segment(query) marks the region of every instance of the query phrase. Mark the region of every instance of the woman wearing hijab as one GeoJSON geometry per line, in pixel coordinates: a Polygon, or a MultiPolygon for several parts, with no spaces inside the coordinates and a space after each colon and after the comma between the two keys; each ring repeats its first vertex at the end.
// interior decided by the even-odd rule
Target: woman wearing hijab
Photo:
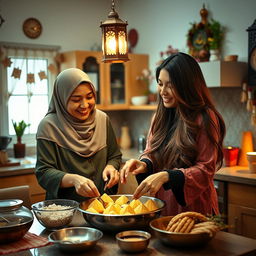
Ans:
{"type": "Polygon", "coordinates": [[[119,174],[118,170],[121,162],[121,153],[117,144],[114,132],[108,116],[103,112],[95,108],[96,100],[96,95],[94,87],[87,74],[79,69],[73,68],[62,71],[57,77],[54,85],[54,89],[47,114],[42,120],[39,125],[37,133],[37,152],[36,175],[38,182],[46,191],[46,199],[54,199],[61,198],[72,199],[78,201],[84,201],[85,197],[95,197],[99,196],[105,191],[110,194],[116,193],[117,185],[119,178],[119,174]]]}

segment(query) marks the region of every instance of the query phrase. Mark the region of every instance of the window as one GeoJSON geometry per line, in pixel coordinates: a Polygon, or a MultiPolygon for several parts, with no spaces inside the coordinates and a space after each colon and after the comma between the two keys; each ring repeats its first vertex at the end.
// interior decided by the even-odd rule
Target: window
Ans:
{"type": "Polygon", "coordinates": [[[47,77],[47,69],[48,63],[47,59],[33,59],[15,58],[11,58],[12,63],[13,65],[7,69],[7,74],[8,96],[9,97],[8,104],[8,131],[9,135],[16,135],[12,124],[12,120],[17,121],[23,120],[31,125],[25,130],[25,133],[30,134],[35,134],[39,123],[46,113],[48,108],[49,85],[47,77]],[[21,68],[21,73],[20,79],[15,78],[12,76],[13,70],[16,66],[21,68]],[[34,74],[34,83],[27,83],[27,74],[34,74]],[[40,72],[44,72],[45,76],[45,79],[40,79],[39,74],[40,72]]]}
{"type": "Polygon", "coordinates": [[[0,94],[0,134],[4,136],[12,136],[13,138],[12,143],[8,146],[12,148],[12,144],[16,142],[16,135],[13,126],[12,121],[19,122],[23,120],[30,125],[25,131],[22,141],[28,146],[35,146],[36,142],[35,135],[37,131],[38,125],[47,112],[50,98],[52,92],[53,82],[56,76],[57,71],[50,68],[51,65],[55,65],[54,58],[57,52],[55,50],[31,48],[16,48],[9,47],[4,50],[4,58],[9,58],[11,62],[11,65],[7,67],[1,64],[0,75],[1,79],[0,94]]]}

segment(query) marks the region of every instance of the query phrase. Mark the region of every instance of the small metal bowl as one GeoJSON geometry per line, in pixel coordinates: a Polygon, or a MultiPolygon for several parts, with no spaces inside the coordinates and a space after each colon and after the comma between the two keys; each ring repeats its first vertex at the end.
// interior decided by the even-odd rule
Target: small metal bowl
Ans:
{"type": "Polygon", "coordinates": [[[166,228],[169,222],[173,216],[164,216],[166,217],[162,217],[152,220],[149,225],[153,230],[156,237],[156,238],[160,239],[163,243],[169,246],[180,247],[194,247],[206,244],[207,243],[214,237],[212,235],[211,237],[208,233],[192,234],[187,233],[189,234],[178,233],[166,231],[166,228]]]}
{"type": "Polygon", "coordinates": [[[131,252],[133,253],[140,252],[146,249],[147,248],[151,237],[150,233],[143,231],[137,230],[133,230],[131,231],[125,231],[121,232],[116,235],[116,239],[118,244],[121,249],[127,252],[131,252]]]}
{"type": "Polygon", "coordinates": [[[93,228],[85,227],[72,227],[70,228],[66,228],[55,231],[50,234],[49,233],[48,239],[51,243],[52,242],[57,245],[59,249],[64,251],[71,252],[77,251],[77,252],[81,251],[88,250],[95,246],[98,241],[102,238],[103,234],[101,231],[93,228]]]}

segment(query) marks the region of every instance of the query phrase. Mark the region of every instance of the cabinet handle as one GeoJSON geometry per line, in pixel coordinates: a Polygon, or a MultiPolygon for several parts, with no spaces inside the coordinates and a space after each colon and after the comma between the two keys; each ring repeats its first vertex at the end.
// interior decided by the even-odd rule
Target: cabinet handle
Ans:
{"type": "Polygon", "coordinates": [[[236,234],[238,234],[238,221],[239,221],[237,217],[235,217],[234,222],[235,235],[236,234]]]}

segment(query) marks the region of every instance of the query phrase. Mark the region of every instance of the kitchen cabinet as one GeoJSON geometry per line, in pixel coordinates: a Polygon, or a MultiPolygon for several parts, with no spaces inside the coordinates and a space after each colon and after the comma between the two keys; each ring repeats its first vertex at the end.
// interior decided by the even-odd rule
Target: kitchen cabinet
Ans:
{"type": "Polygon", "coordinates": [[[229,183],[228,186],[228,223],[230,227],[229,232],[237,234],[251,238],[256,239],[256,187],[252,185],[248,185],[235,183],[229,183]]]}
{"type": "Polygon", "coordinates": [[[102,63],[102,53],[97,51],[70,51],[68,52],[63,52],[64,61],[61,65],[61,70],[69,68],[76,67],[83,70],[88,74],[95,86],[97,94],[97,108],[104,110],[122,110],[129,109],[131,97],[136,96],[143,95],[146,90],[146,84],[136,78],[141,74],[143,69],[148,68],[149,58],[147,54],[129,54],[130,61],[123,63],[102,63]]]}
{"type": "Polygon", "coordinates": [[[29,185],[29,187],[31,198],[31,202],[32,204],[37,202],[45,200],[45,191],[38,183],[36,177],[34,173],[34,169],[33,168],[33,173],[21,174],[23,175],[7,176],[1,177],[0,189],[1,188],[12,187],[25,185],[29,185]]]}
{"type": "Polygon", "coordinates": [[[207,85],[209,87],[241,87],[243,82],[247,81],[247,63],[245,62],[240,62],[232,61],[234,62],[222,61],[212,61],[208,62],[201,62],[199,63],[207,85]]]}

